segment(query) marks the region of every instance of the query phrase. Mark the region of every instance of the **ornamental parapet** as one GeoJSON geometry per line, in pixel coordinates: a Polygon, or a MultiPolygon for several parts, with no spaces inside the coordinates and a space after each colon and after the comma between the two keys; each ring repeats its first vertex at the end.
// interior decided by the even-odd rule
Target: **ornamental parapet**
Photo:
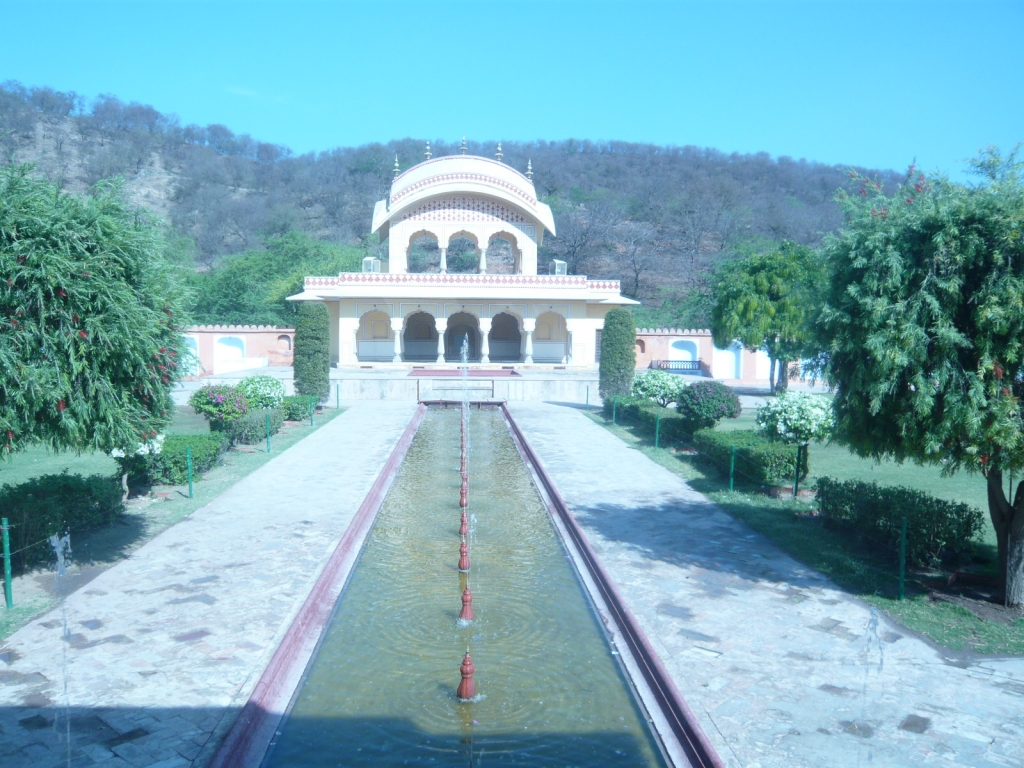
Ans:
{"type": "Polygon", "coordinates": [[[279,332],[294,333],[294,328],[269,325],[197,325],[188,327],[187,332],[249,332],[272,331],[279,332]]]}
{"type": "Polygon", "coordinates": [[[691,336],[712,336],[711,331],[707,329],[692,329],[660,328],[638,328],[636,331],[637,335],[668,335],[691,336]]]}
{"type": "Polygon", "coordinates": [[[453,286],[511,288],[519,287],[532,288],[571,289],[614,292],[618,294],[620,290],[620,280],[590,280],[586,276],[572,275],[504,275],[470,274],[406,273],[343,273],[336,277],[305,277],[304,289],[336,288],[345,286],[418,287],[444,287],[453,286]]]}

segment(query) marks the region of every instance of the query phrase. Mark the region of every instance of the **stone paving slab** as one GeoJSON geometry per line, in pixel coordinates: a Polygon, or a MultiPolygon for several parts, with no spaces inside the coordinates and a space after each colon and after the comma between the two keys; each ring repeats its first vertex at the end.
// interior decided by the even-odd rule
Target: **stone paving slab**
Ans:
{"type": "Polygon", "coordinates": [[[574,408],[522,401],[508,406],[707,734],[727,765],[748,768],[819,766],[1024,766],[1024,659],[971,658],[938,649],[797,562],[692,489],[683,480],[630,447],[574,408]]]}
{"type": "Polygon", "coordinates": [[[0,643],[0,767],[11,768],[68,765],[69,734],[72,766],[204,766],[247,698],[288,626],[416,409],[416,403],[360,403],[328,423],[68,597],[65,606],[69,638],[64,642],[64,620],[60,607],[41,616],[0,643]]]}

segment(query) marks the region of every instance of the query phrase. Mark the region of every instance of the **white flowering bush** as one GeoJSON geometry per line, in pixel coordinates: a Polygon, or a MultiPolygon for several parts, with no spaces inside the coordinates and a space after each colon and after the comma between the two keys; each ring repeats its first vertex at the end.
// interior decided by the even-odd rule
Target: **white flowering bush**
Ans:
{"type": "Polygon", "coordinates": [[[268,375],[253,375],[242,380],[238,386],[245,396],[248,407],[258,409],[279,408],[285,396],[285,387],[278,379],[268,375]]]}
{"type": "Polygon", "coordinates": [[[657,402],[661,405],[667,407],[670,403],[677,402],[677,397],[685,385],[682,378],[661,370],[647,370],[637,374],[634,378],[631,391],[633,397],[649,399],[657,402]]]}
{"type": "Polygon", "coordinates": [[[785,393],[770,401],[758,409],[756,418],[758,431],[766,438],[792,444],[806,444],[814,440],[823,440],[828,438],[833,427],[833,418],[830,401],[826,397],[802,393],[785,393]]]}
{"type": "MultiPolygon", "coordinates": [[[[146,440],[131,454],[135,456],[160,455],[162,449],[165,438],[165,434],[158,434],[146,440]]],[[[114,449],[110,452],[110,456],[116,459],[124,459],[129,454],[123,449],[114,449]]]]}

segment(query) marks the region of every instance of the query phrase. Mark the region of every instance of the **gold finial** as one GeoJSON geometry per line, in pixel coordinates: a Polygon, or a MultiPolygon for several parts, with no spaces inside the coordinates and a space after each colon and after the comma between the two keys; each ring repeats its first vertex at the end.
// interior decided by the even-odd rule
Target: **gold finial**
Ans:
{"type": "Polygon", "coordinates": [[[528,167],[526,175],[528,179],[532,181],[533,172],[532,169],[532,160],[528,160],[528,167]]]}
{"type": "Polygon", "coordinates": [[[501,142],[499,141],[497,145],[497,151],[495,157],[500,162],[503,157],[501,142]]]}
{"type": "Polygon", "coordinates": [[[427,141],[426,144],[425,158],[428,160],[432,158],[432,154],[429,141],[427,141]]]}
{"type": "Polygon", "coordinates": [[[464,136],[462,139],[461,150],[461,154],[465,155],[467,152],[467,148],[466,139],[464,136]]]}
{"type": "Polygon", "coordinates": [[[393,178],[397,178],[400,173],[400,170],[397,153],[396,152],[393,173],[393,178]]]}

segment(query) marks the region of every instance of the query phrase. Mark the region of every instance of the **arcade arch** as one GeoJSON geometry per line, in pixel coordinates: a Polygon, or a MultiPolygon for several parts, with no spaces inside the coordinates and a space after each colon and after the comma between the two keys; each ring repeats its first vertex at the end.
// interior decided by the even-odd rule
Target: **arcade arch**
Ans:
{"type": "Polygon", "coordinates": [[[363,314],[360,319],[358,335],[358,360],[363,361],[392,361],[394,353],[394,337],[390,327],[390,318],[388,314],[379,310],[373,310],[363,314]]]}
{"type": "Polygon", "coordinates": [[[445,333],[445,359],[449,362],[460,362],[463,339],[468,339],[468,361],[476,361],[480,360],[480,336],[478,319],[474,315],[464,312],[456,312],[447,319],[447,329],[445,333]]]}
{"type": "Polygon", "coordinates": [[[458,232],[449,239],[447,249],[447,272],[452,273],[476,273],[480,271],[480,255],[475,237],[466,232],[458,232]]]}
{"type": "Polygon", "coordinates": [[[522,255],[514,237],[507,233],[501,232],[491,236],[488,243],[486,259],[487,270],[488,274],[521,274],[522,255]]]}
{"type": "Polygon", "coordinates": [[[426,312],[418,311],[406,317],[403,338],[404,361],[423,361],[432,362],[437,359],[438,351],[438,333],[436,328],[434,316],[426,312]]]}
{"type": "Polygon", "coordinates": [[[437,236],[432,232],[423,230],[413,234],[410,238],[407,254],[407,268],[409,273],[437,273],[441,271],[441,254],[437,236]]]}
{"type": "Polygon", "coordinates": [[[564,363],[567,356],[568,333],[565,319],[562,315],[555,312],[549,311],[538,316],[536,322],[536,328],[533,335],[533,361],[539,363],[564,363]]]}
{"type": "Polygon", "coordinates": [[[521,360],[522,338],[518,318],[508,313],[502,312],[494,315],[491,321],[491,328],[488,335],[489,357],[492,362],[517,362],[521,360]]]}

